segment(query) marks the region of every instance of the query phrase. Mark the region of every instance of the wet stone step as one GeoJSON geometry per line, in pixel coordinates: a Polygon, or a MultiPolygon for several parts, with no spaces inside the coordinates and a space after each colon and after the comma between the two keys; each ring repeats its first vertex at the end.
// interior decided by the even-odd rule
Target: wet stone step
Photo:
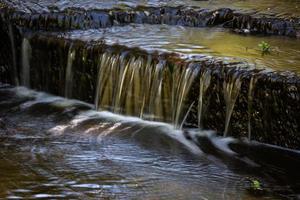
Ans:
{"type": "Polygon", "coordinates": [[[131,8],[141,6],[151,6],[155,7],[168,6],[186,6],[211,9],[230,8],[239,11],[243,13],[249,13],[253,12],[261,15],[266,15],[280,17],[300,17],[300,8],[298,0],[285,1],[277,0],[212,0],[208,1],[186,0],[127,0],[123,1],[115,0],[88,0],[84,1],[80,0],[65,0],[61,1],[55,0],[38,0],[40,1],[32,0],[2,0],[2,3],[10,7],[29,13],[33,12],[38,13],[63,11],[69,8],[83,9],[86,10],[92,9],[96,9],[131,8]]]}
{"type": "MultiPolygon", "coordinates": [[[[83,100],[94,104],[98,110],[107,110],[121,114],[140,117],[144,119],[169,122],[177,128],[191,127],[217,130],[221,135],[239,137],[247,137],[258,141],[296,149],[300,148],[299,131],[299,122],[300,78],[296,73],[258,69],[254,68],[250,63],[204,55],[192,56],[195,52],[190,54],[179,49],[184,47],[172,47],[171,39],[176,43],[176,34],[169,40],[164,40],[159,31],[155,32],[155,26],[149,26],[154,32],[156,37],[151,38],[145,33],[145,38],[133,37],[135,41],[127,42],[131,38],[121,37],[123,29],[116,27],[102,31],[109,34],[101,35],[101,31],[95,31],[58,33],[40,32],[28,34],[16,40],[17,73],[21,84],[36,89],[71,98],[83,100]]],[[[133,34],[140,27],[134,26],[122,27],[133,34]]]]}
{"type": "Polygon", "coordinates": [[[61,30],[78,29],[101,28],[117,25],[130,23],[157,24],[161,24],[176,25],[194,27],[222,26],[239,33],[247,34],[251,33],[256,34],[279,35],[294,37],[300,37],[300,18],[266,16],[254,14],[247,14],[227,8],[211,9],[205,9],[197,7],[189,7],[181,6],[177,7],[171,6],[152,7],[148,6],[139,6],[131,8],[92,9],[86,9],[75,7],[68,7],[61,11],[49,11],[46,9],[42,12],[36,13],[33,11],[24,9],[21,5],[25,4],[21,2],[20,9],[16,6],[6,2],[6,0],[2,0],[1,16],[3,21],[19,26],[37,30],[61,30]]]}

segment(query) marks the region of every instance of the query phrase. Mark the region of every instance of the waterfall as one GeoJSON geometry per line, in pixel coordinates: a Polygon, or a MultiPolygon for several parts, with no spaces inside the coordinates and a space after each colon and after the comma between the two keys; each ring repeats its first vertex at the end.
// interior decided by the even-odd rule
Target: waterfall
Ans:
{"type": "Polygon", "coordinates": [[[103,109],[112,111],[116,113],[140,117],[141,118],[153,120],[160,120],[174,123],[178,129],[182,123],[183,114],[185,114],[184,110],[189,108],[185,104],[185,99],[189,91],[193,81],[197,75],[199,70],[195,65],[191,64],[184,66],[175,66],[172,73],[165,60],[155,60],[150,56],[146,57],[129,55],[129,53],[125,52],[118,54],[113,54],[105,52],[99,57],[97,85],[95,99],[95,106],[97,110],[103,109]]]}
{"type": "Polygon", "coordinates": [[[198,74],[199,71],[197,67],[195,67],[192,63],[187,66],[187,67],[183,69],[179,66],[175,66],[174,72],[173,75],[173,95],[172,95],[174,99],[173,102],[174,103],[173,108],[173,113],[174,111],[173,118],[174,116],[173,121],[175,127],[178,128],[183,123],[179,121],[182,114],[183,106],[185,98],[195,78],[198,74]]]}
{"type": "Polygon", "coordinates": [[[73,62],[75,58],[75,50],[72,49],[72,47],[71,45],[68,52],[68,56],[66,69],[65,86],[65,97],[67,98],[71,98],[72,96],[73,77],[72,66],[73,66],[73,62]]]}
{"type": "Polygon", "coordinates": [[[237,72],[234,74],[226,80],[225,78],[223,85],[224,97],[226,105],[226,111],[225,124],[224,137],[228,136],[227,135],[230,121],[233,110],[237,97],[238,97],[242,82],[241,80],[241,76],[237,72]]]}
{"type": "Polygon", "coordinates": [[[24,37],[22,43],[22,66],[21,83],[22,85],[28,87],[29,89],[30,85],[30,65],[31,51],[31,47],[30,43],[28,39],[24,37]]]}
{"type": "Polygon", "coordinates": [[[198,126],[201,130],[202,126],[202,116],[204,108],[203,107],[203,103],[204,105],[203,99],[207,90],[210,85],[211,79],[211,74],[210,70],[206,70],[202,75],[200,78],[199,94],[198,107],[198,126]]]}
{"type": "Polygon", "coordinates": [[[248,97],[248,139],[251,140],[251,120],[252,108],[254,92],[254,88],[256,81],[255,77],[253,76],[252,76],[249,84],[248,97]]]}
{"type": "Polygon", "coordinates": [[[13,79],[12,79],[14,84],[18,86],[19,84],[17,69],[17,62],[16,51],[14,35],[13,28],[12,24],[9,24],[8,27],[10,41],[11,45],[12,57],[13,64],[12,69],[12,73],[13,79]]]}
{"type": "Polygon", "coordinates": [[[148,111],[149,113],[152,117],[152,119],[155,119],[155,117],[162,117],[162,88],[163,76],[163,72],[166,68],[165,64],[166,64],[164,60],[160,60],[156,65],[152,66],[152,70],[150,76],[150,88],[148,97],[149,99],[149,107],[148,111]]]}

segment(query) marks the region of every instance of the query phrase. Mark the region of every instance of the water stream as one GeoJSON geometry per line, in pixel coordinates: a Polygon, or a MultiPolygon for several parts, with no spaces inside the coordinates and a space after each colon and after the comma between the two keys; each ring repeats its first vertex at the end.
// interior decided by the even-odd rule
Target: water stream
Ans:
{"type": "Polygon", "coordinates": [[[72,49],[72,46],[71,46],[68,53],[67,63],[66,70],[65,88],[65,97],[67,98],[71,98],[72,96],[72,87],[73,77],[72,79],[73,74],[72,65],[73,67],[73,62],[75,58],[75,50],[72,49]]]}
{"type": "Polygon", "coordinates": [[[254,64],[256,68],[269,68],[282,71],[287,70],[299,73],[300,71],[299,65],[300,61],[299,52],[300,54],[300,40],[298,39],[276,36],[272,37],[264,36],[255,36],[236,34],[221,28],[196,28],[176,26],[160,25],[133,24],[126,26],[116,26],[109,28],[97,30],[93,29],[82,31],[73,31],[65,33],[56,33],[59,37],[71,39],[79,39],[83,41],[96,41],[103,40],[108,44],[116,44],[125,45],[131,47],[137,47],[145,49],[149,51],[156,51],[177,53],[186,57],[196,59],[200,56],[216,57],[231,61],[245,61],[251,64],[254,64]],[[262,52],[258,45],[263,41],[267,42],[270,46],[270,53],[262,55],[262,52]]]}
{"type": "MultiPolygon", "coordinates": [[[[262,104],[256,103],[254,97],[257,81],[255,75],[250,78],[247,92],[243,91],[246,82],[243,72],[249,75],[252,71],[268,79],[268,72],[275,70],[296,72],[290,76],[300,74],[300,40],[294,38],[238,35],[222,28],[192,28],[177,26],[133,24],[100,29],[80,30],[65,32],[30,32],[31,37],[17,37],[16,28],[9,21],[7,32],[11,49],[11,74],[14,86],[0,83],[0,199],[192,199],[296,199],[300,197],[300,152],[253,141],[253,137],[260,134],[253,131],[254,113],[253,108],[260,109],[262,104]],[[213,115],[224,124],[223,138],[211,130],[203,130],[205,119],[213,115]],[[239,116],[244,117],[239,122],[244,123],[248,138],[236,139],[230,137],[233,121],[239,116]],[[271,45],[269,53],[263,55],[259,45],[263,40],[271,45]],[[29,89],[31,87],[64,96],[65,98],[29,89]],[[94,105],[71,98],[76,96],[94,103],[94,105]],[[234,113],[237,102],[243,111],[234,113]],[[186,124],[189,118],[193,118],[195,124],[186,124]],[[245,98],[241,104],[240,93],[245,98]],[[263,72],[256,69],[268,68],[263,72]],[[239,70],[240,63],[245,69],[239,70]]],[[[196,1],[192,0],[128,0],[124,1],[94,0],[46,0],[40,1],[4,0],[10,5],[28,13],[35,12],[58,12],[69,8],[98,9],[117,7],[123,10],[140,5],[151,6],[170,6],[187,5],[213,9],[228,6],[243,12],[252,12],[254,16],[299,17],[299,0],[285,2],[274,0],[257,1],[221,0],[196,1]]],[[[270,90],[258,95],[262,103],[275,102],[281,90],[270,84],[270,90]]],[[[281,102],[297,103],[298,87],[291,78],[287,91],[283,90],[289,97],[281,102]]],[[[295,125],[294,118],[288,122],[277,120],[276,125],[282,132],[290,124],[295,125]]],[[[273,111],[267,109],[259,119],[266,120],[273,111]]],[[[269,74],[283,79],[290,80],[276,72],[269,74]]],[[[264,130],[273,124],[262,122],[264,130]]],[[[283,136],[275,137],[273,144],[281,140],[283,136]]],[[[217,119],[208,124],[216,128],[217,119]]],[[[276,111],[287,107],[274,105],[276,111]]],[[[291,111],[290,106],[284,114],[291,111]]]]}
{"type": "Polygon", "coordinates": [[[200,78],[200,84],[198,106],[198,127],[201,128],[202,128],[202,116],[205,111],[205,106],[203,101],[207,90],[210,85],[211,79],[211,74],[210,70],[204,71],[200,78]]]}
{"type": "Polygon", "coordinates": [[[27,38],[23,38],[22,45],[22,72],[21,81],[21,85],[28,87],[30,87],[30,66],[31,52],[31,48],[29,40],[27,38]]]}
{"type": "Polygon", "coordinates": [[[185,66],[174,66],[173,70],[169,69],[165,60],[156,61],[150,57],[147,58],[132,56],[125,52],[116,55],[108,53],[104,53],[100,57],[98,69],[99,70],[95,101],[97,110],[109,110],[118,113],[156,121],[158,120],[172,122],[175,127],[179,128],[186,113],[182,113],[186,110],[184,102],[192,83],[197,75],[199,69],[192,64],[185,66]]]}
{"type": "Polygon", "coordinates": [[[12,24],[9,24],[8,29],[10,41],[12,54],[12,78],[13,82],[15,85],[19,85],[19,81],[17,69],[17,58],[16,51],[15,47],[16,49],[15,43],[14,32],[12,24]]]}
{"type": "Polygon", "coordinates": [[[228,77],[228,80],[225,80],[223,84],[224,97],[226,105],[226,110],[225,125],[224,136],[226,137],[228,133],[228,130],[232,113],[241,88],[242,81],[241,80],[241,75],[237,73],[236,73],[232,76],[228,77]]]}
{"type": "MultiPolygon", "coordinates": [[[[260,159],[254,154],[242,158],[243,148],[235,148],[240,143],[235,139],[215,137],[212,132],[206,131],[188,130],[184,132],[173,129],[171,125],[162,123],[145,121],[138,118],[122,116],[107,112],[99,112],[92,110],[93,106],[76,100],[69,100],[43,93],[39,93],[22,87],[15,88],[8,86],[0,85],[0,166],[1,172],[0,197],[7,199],[39,199],[43,198],[58,199],[129,199],[139,199],[142,195],[144,199],[248,199],[254,198],[250,190],[252,180],[259,180],[265,191],[255,198],[260,199],[268,198],[275,199],[295,197],[300,190],[297,172],[300,163],[294,160],[276,161],[276,166],[271,165],[265,157],[260,159]],[[283,163],[294,162],[288,169],[282,168],[283,163]]],[[[270,147],[261,145],[257,147],[264,150],[267,158],[270,152],[275,152],[283,158],[292,153],[294,158],[300,155],[298,151],[292,152],[273,147],[268,151],[270,147]]]]}

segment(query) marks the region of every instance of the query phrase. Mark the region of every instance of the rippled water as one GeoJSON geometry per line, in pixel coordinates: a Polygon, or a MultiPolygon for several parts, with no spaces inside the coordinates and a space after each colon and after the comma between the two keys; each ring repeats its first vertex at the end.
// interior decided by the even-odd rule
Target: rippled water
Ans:
{"type": "Polygon", "coordinates": [[[143,48],[149,50],[154,50],[174,52],[191,56],[200,55],[226,57],[230,59],[241,59],[253,63],[258,67],[268,67],[277,70],[288,70],[300,73],[300,40],[292,38],[259,36],[248,36],[235,34],[220,28],[195,28],[161,25],[131,25],[127,26],[118,26],[101,30],[74,31],[60,34],[61,37],[84,40],[87,41],[104,39],[109,44],[119,44],[143,48]],[[265,41],[271,45],[271,53],[263,55],[258,45],[261,41],[265,41]]]}
{"type": "Polygon", "coordinates": [[[6,0],[11,4],[28,11],[33,10],[37,12],[40,12],[52,10],[63,10],[71,7],[87,9],[107,9],[116,7],[123,8],[134,7],[142,5],[145,6],[194,6],[204,8],[214,9],[228,7],[234,9],[240,10],[244,12],[256,12],[254,13],[273,15],[281,17],[299,17],[300,9],[299,0],[288,0],[284,1],[280,0],[216,0],[150,0],[82,0],[12,0],[6,0]]]}
{"type": "Polygon", "coordinates": [[[115,115],[107,112],[97,112],[92,110],[92,106],[75,100],[68,100],[43,93],[39,93],[23,88],[12,88],[8,86],[0,86],[0,198],[13,199],[39,199],[43,198],[58,199],[168,199],[251,199],[255,197],[249,191],[251,180],[259,180],[264,190],[257,198],[275,198],[295,197],[300,191],[299,175],[295,172],[299,167],[299,152],[291,152],[271,147],[260,147],[267,157],[267,148],[282,158],[289,158],[291,163],[283,162],[279,159],[274,159],[276,165],[268,163],[269,158],[255,159],[255,154],[246,157],[237,149],[228,145],[238,142],[229,138],[220,139],[208,131],[187,130],[184,135],[181,131],[175,130],[168,124],[149,122],[140,119],[115,115]],[[280,168],[287,163],[290,169],[280,168]],[[294,154],[292,159],[285,155],[294,154]]]}

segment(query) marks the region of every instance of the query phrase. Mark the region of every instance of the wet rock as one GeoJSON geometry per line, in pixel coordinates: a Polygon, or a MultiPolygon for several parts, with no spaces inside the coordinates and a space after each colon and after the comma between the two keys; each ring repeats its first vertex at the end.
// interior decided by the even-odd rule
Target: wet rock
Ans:
{"type": "Polygon", "coordinates": [[[28,12],[28,5],[25,10],[21,5],[19,9],[9,4],[5,6],[12,9],[1,9],[0,12],[5,20],[18,26],[35,30],[61,30],[84,29],[109,27],[115,25],[134,23],[162,24],[188,26],[191,27],[202,27],[223,25],[223,27],[228,28],[240,33],[244,33],[276,35],[280,35],[292,37],[298,37],[300,33],[300,19],[288,19],[274,18],[262,16],[254,16],[247,14],[240,13],[228,8],[223,8],[215,10],[210,10],[197,8],[179,7],[170,7],[166,6],[158,7],[149,7],[141,6],[133,8],[121,9],[113,8],[108,10],[90,9],[68,8],[54,12],[47,11],[41,12],[28,12]]]}

